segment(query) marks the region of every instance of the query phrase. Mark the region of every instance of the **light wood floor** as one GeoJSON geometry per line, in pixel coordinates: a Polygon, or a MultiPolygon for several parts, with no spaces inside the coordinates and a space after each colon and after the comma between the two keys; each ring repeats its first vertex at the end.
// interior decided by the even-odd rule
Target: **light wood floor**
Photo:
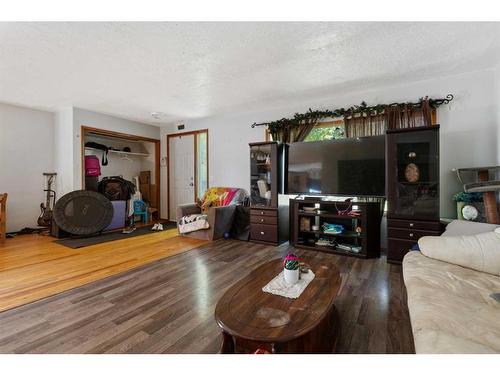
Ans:
{"type": "MultiPolygon", "coordinates": [[[[229,287],[264,262],[281,257],[290,250],[286,245],[277,247],[232,240],[220,240],[204,244],[194,250],[156,261],[48,298],[0,313],[0,353],[216,353],[221,343],[220,330],[214,318],[214,312],[217,302],[229,287]]],[[[334,261],[342,277],[342,284],[335,302],[339,315],[340,335],[337,349],[339,353],[414,353],[412,335],[400,265],[388,265],[385,257],[377,259],[362,259],[298,249],[299,256],[306,253],[328,261],[334,261]]],[[[142,240],[153,240],[146,236],[142,240]]]]}
{"type": "Polygon", "coordinates": [[[154,233],[100,244],[77,249],[71,249],[55,243],[52,237],[37,235],[24,235],[9,239],[4,244],[0,244],[0,312],[5,310],[44,298],[136,267],[192,249],[206,242],[205,241],[178,236],[176,228],[162,232],[154,233]]]}

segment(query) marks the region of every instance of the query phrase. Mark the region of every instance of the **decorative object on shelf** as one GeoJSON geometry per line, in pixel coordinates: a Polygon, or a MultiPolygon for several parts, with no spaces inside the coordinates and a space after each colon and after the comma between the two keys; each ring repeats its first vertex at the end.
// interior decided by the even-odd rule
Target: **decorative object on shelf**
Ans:
{"type": "Polygon", "coordinates": [[[284,269],[284,278],[286,283],[290,285],[296,284],[298,282],[300,274],[299,267],[299,260],[297,256],[293,254],[288,254],[285,258],[283,263],[284,269]]]}
{"type": "Polygon", "coordinates": [[[300,230],[303,231],[310,231],[311,229],[311,219],[308,217],[301,217],[300,222],[300,230]]]}
{"type": "Polygon", "coordinates": [[[303,207],[303,209],[305,212],[309,212],[313,213],[317,211],[317,208],[315,207],[310,207],[306,206],[308,207],[303,207]]]}
{"type": "Polygon", "coordinates": [[[380,104],[369,107],[366,102],[346,108],[338,108],[330,110],[311,110],[303,114],[297,113],[291,118],[284,118],[275,121],[260,123],[253,123],[250,127],[267,126],[272,138],[286,143],[303,141],[314,127],[321,119],[343,117],[346,124],[347,137],[356,137],[381,134],[387,129],[395,129],[431,125],[431,109],[435,109],[444,104],[448,104],[454,98],[452,94],[448,94],[445,98],[437,99],[425,97],[421,98],[415,103],[402,103],[380,104]],[[349,124],[349,119],[362,119],[362,124],[349,124]],[[381,124],[374,126],[372,119],[381,124]]]}
{"type": "Polygon", "coordinates": [[[480,221],[485,222],[484,210],[483,197],[483,193],[472,193],[460,192],[452,196],[454,201],[456,201],[457,207],[457,219],[462,220],[480,221]]]}
{"type": "Polygon", "coordinates": [[[413,152],[409,152],[407,157],[408,159],[408,163],[405,168],[404,175],[407,182],[414,183],[418,182],[420,178],[420,170],[418,166],[416,165],[415,160],[417,155],[416,153],[412,151],[413,152]]]}
{"type": "Polygon", "coordinates": [[[500,215],[496,192],[500,191],[500,180],[495,178],[500,170],[500,166],[487,166],[485,167],[478,167],[454,169],[460,182],[464,184],[463,187],[465,193],[483,193],[484,214],[486,222],[492,224],[500,224],[500,215]],[[466,183],[463,180],[464,174],[472,174],[473,178],[473,182],[466,183]]]}
{"type": "Polygon", "coordinates": [[[339,224],[337,224],[323,223],[322,227],[323,231],[324,232],[328,234],[340,234],[344,232],[345,230],[344,226],[339,224]]]}
{"type": "Polygon", "coordinates": [[[330,239],[321,238],[317,240],[315,244],[319,246],[336,246],[336,244],[334,239],[328,240],[330,239]]]}
{"type": "Polygon", "coordinates": [[[472,205],[465,205],[462,209],[462,215],[465,220],[468,220],[473,221],[478,218],[479,214],[479,211],[472,205]]]}
{"type": "Polygon", "coordinates": [[[419,181],[420,175],[420,171],[418,167],[415,163],[412,162],[408,164],[407,165],[405,169],[405,177],[407,181],[408,182],[415,183],[419,181]]]}
{"type": "Polygon", "coordinates": [[[351,251],[355,253],[359,253],[360,252],[362,248],[359,246],[353,246],[355,245],[351,246],[351,251]]]}
{"type": "Polygon", "coordinates": [[[344,201],[348,203],[348,206],[344,208],[339,208],[335,202],[335,206],[338,215],[348,215],[351,213],[352,205],[352,198],[349,198],[344,201]]]}

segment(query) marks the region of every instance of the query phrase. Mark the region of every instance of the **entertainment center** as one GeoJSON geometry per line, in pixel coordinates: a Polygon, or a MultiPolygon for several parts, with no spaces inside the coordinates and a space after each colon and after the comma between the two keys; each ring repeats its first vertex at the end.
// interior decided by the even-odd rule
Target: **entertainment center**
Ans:
{"type": "Polygon", "coordinates": [[[442,229],[439,219],[439,125],[387,130],[385,135],[346,138],[327,141],[295,142],[288,145],[277,142],[266,142],[250,144],[251,167],[251,240],[257,242],[280,244],[288,239],[292,247],[322,251],[364,258],[381,256],[381,223],[387,198],[387,262],[399,263],[420,237],[427,235],[441,235],[442,229]],[[278,204],[281,193],[293,196],[286,205],[278,204]]]}

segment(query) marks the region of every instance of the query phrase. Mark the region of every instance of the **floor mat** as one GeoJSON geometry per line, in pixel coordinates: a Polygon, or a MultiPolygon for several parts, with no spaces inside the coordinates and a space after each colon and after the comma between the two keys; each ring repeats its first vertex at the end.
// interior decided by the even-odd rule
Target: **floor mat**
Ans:
{"type": "MultiPolygon", "coordinates": [[[[152,225],[138,228],[133,232],[128,234],[124,234],[121,232],[114,232],[106,233],[89,237],[74,237],[66,238],[54,241],[55,243],[74,249],[76,249],[84,247],[103,243],[118,240],[149,234],[158,232],[151,230],[152,225]]],[[[164,223],[163,226],[164,230],[176,228],[176,223],[164,223]]]]}

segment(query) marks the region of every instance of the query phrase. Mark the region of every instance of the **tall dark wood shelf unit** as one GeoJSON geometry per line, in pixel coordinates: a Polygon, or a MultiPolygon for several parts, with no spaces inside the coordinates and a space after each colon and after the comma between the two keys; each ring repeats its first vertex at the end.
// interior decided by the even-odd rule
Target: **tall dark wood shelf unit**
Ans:
{"type": "Polygon", "coordinates": [[[284,205],[279,206],[278,195],[284,192],[284,177],[286,174],[286,151],[287,145],[276,142],[249,143],[250,149],[250,241],[277,245],[288,240],[288,207],[284,205]]]}
{"type": "Polygon", "coordinates": [[[380,257],[380,242],[381,202],[353,202],[352,205],[360,211],[360,215],[339,214],[337,210],[345,210],[350,207],[350,203],[340,201],[322,200],[321,198],[307,197],[306,198],[290,199],[290,244],[295,247],[363,258],[380,257]],[[360,250],[358,253],[341,249],[336,246],[328,245],[319,245],[315,243],[319,238],[331,239],[335,238],[337,243],[360,246],[360,250]],[[326,233],[321,229],[324,222],[343,225],[346,230],[341,234],[326,233]],[[320,230],[314,230],[301,227],[301,218],[310,218],[310,226],[317,225],[320,230]],[[316,208],[318,209],[312,212],[306,209],[316,208]],[[356,232],[357,227],[361,228],[361,233],[356,232]]]}
{"type": "Polygon", "coordinates": [[[442,226],[439,219],[439,125],[421,127],[387,130],[387,155],[386,160],[387,192],[388,210],[387,214],[388,242],[387,261],[393,263],[400,263],[405,255],[418,241],[420,237],[431,235],[440,235],[442,231],[442,226]]]}

